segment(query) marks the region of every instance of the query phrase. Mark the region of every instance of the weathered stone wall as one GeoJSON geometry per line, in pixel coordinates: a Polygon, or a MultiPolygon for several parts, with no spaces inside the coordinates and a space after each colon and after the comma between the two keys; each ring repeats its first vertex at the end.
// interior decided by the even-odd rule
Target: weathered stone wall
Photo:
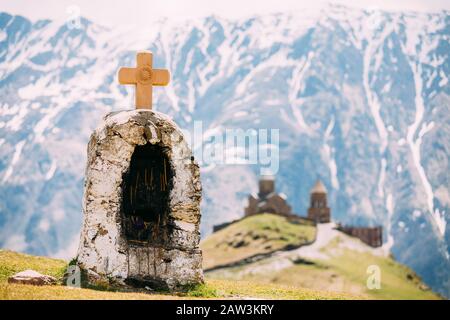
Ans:
{"type": "Polygon", "coordinates": [[[354,237],[359,238],[363,242],[367,244],[372,247],[378,247],[382,246],[383,242],[382,237],[382,226],[372,227],[360,227],[344,226],[339,224],[337,229],[344,233],[354,237]]]}
{"type": "Polygon", "coordinates": [[[199,247],[199,234],[201,187],[199,168],[180,130],[173,121],[163,114],[149,110],[134,110],[107,114],[104,122],[91,136],[88,146],[88,157],[85,178],[83,205],[84,218],[77,260],[80,267],[88,272],[91,278],[100,277],[113,278],[123,283],[127,280],[152,286],[160,286],[176,289],[186,285],[203,281],[202,256],[199,247]],[[150,245],[137,245],[129,243],[122,231],[122,215],[121,211],[122,191],[122,177],[129,168],[132,154],[136,145],[143,145],[147,142],[161,146],[166,150],[173,173],[173,188],[170,192],[169,209],[167,227],[170,231],[168,241],[164,246],[154,247],[150,245]]]}

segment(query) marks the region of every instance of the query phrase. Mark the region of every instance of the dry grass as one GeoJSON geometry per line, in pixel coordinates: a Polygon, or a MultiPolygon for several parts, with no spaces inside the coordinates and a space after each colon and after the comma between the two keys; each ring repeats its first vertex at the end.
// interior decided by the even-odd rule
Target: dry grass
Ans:
{"type": "Polygon", "coordinates": [[[359,296],[311,290],[296,287],[270,284],[266,285],[243,281],[218,280],[208,279],[205,284],[193,288],[186,293],[181,294],[136,292],[105,291],[89,289],[73,288],[62,285],[44,286],[37,286],[13,284],[7,284],[7,278],[15,273],[28,269],[32,269],[42,273],[54,276],[61,280],[68,263],[62,260],[27,255],[4,250],[0,250],[0,300],[77,300],[81,299],[110,300],[162,300],[185,299],[247,299],[251,298],[260,299],[355,299],[359,296]]]}
{"type": "Polygon", "coordinates": [[[201,248],[203,252],[204,259],[203,268],[208,269],[220,265],[236,262],[248,257],[258,254],[270,252],[281,249],[287,246],[299,246],[314,240],[315,236],[316,228],[311,225],[293,223],[283,217],[271,214],[261,214],[246,218],[230,226],[211,235],[200,243],[201,248]]]}
{"type": "Polygon", "coordinates": [[[419,277],[409,268],[388,257],[376,256],[369,253],[339,248],[338,243],[339,239],[335,239],[322,250],[330,255],[330,259],[320,260],[311,260],[306,263],[300,261],[289,267],[279,270],[268,271],[263,274],[251,272],[252,268],[257,268],[260,262],[256,262],[248,265],[218,270],[208,273],[209,278],[239,281],[243,280],[261,284],[265,286],[272,284],[281,285],[291,285],[297,288],[309,288],[324,292],[345,292],[351,295],[363,297],[367,299],[420,299],[424,300],[435,299],[441,299],[441,297],[425,286],[419,277]],[[368,277],[367,269],[371,265],[379,266],[381,273],[381,289],[368,290],[366,283],[368,277]]]}

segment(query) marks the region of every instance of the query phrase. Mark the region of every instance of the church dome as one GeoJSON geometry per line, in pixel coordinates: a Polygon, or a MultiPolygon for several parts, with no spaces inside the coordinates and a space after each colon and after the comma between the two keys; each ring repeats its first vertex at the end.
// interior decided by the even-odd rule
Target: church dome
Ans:
{"type": "Polygon", "coordinates": [[[327,193],[327,191],[325,187],[321,181],[319,180],[317,180],[314,186],[311,190],[311,193],[327,193]]]}

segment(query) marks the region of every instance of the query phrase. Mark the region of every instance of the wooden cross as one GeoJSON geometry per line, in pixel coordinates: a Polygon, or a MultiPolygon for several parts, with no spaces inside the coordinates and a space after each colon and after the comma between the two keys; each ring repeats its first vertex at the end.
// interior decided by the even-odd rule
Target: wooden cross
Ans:
{"type": "Polygon", "coordinates": [[[138,52],[136,58],[138,67],[134,68],[123,67],[119,69],[119,73],[118,75],[120,84],[132,84],[136,86],[136,93],[135,97],[136,109],[152,109],[152,85],[160,86],[164,86],[168,84],[170,79],[170,74],[168,70],[164,69],[152,69],[152,63],[153,57],[151,52],[144,51],[142,52],[138,52]]]}

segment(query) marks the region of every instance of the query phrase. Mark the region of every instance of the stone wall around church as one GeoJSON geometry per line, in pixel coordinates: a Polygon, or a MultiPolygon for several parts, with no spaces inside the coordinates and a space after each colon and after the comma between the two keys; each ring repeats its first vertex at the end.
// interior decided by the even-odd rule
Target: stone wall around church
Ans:
{"type": "Polygon", "coordinates": [[[337,229],[344,233],[357,238],[368,245],[372,247],[378,247],[382,246],[383,242],[382,237],[382,226],[372,227],[364,227],[344,226],[339,224],[337,229]]]}

